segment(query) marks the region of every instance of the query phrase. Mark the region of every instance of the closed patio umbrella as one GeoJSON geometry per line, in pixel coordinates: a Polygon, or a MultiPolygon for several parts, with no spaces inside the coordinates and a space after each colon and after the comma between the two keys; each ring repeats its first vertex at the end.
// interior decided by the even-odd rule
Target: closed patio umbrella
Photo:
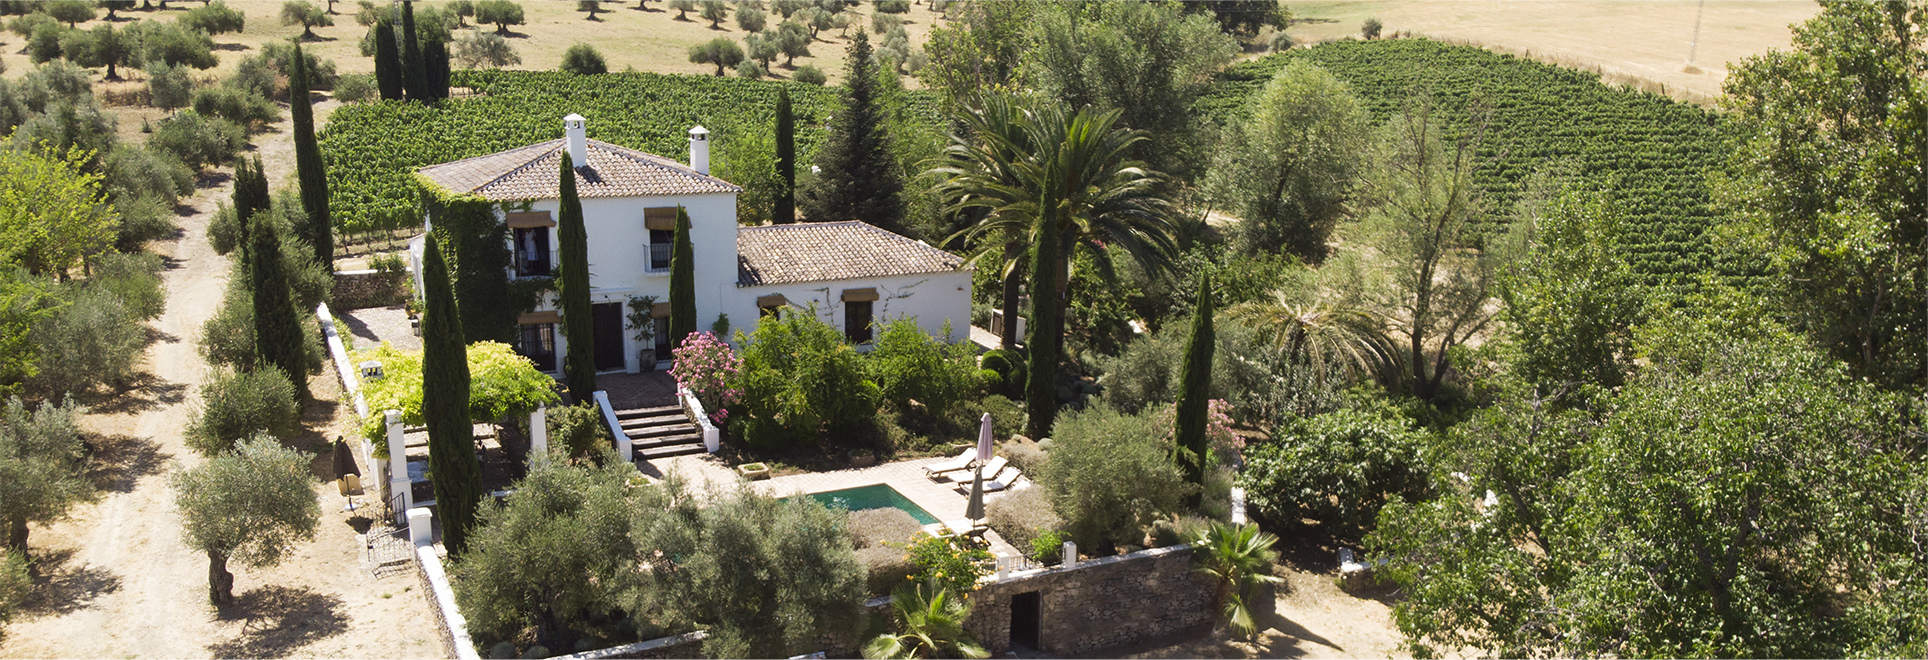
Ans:
{"type": "Polygon", "coordinates": [[[990,414],[987,412],[982,415],[977,450],[977,462],[981,464],[991,459],[993,452],[993,422],[990,414]]]}
{"type": "Polygon", "coordinates": [[[339,479],[348,474],[353,474],[359,477],[360,473],[351,450],[339,435],[333,445],[332,462],[335,479],[339,479]]]}
{"type": "Polygon", "coordinates": [[[970,519],[974,528],[977,521],[985,517],[983,475],[983,469],[981,464],[974,471],[974,478],[966,513],[966,517],[970,519]]]}

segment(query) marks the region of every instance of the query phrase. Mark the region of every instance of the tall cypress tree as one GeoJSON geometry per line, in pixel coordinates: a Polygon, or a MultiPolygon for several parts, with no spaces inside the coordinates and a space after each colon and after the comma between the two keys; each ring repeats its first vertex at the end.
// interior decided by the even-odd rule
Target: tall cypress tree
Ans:
{"type": "Polygon", "coordinates": [[[253,293],[254,331],[258,355],[262,362],[279,368],[288,375],[303,400],[308,396],[306,358],[301,328],[281,254],[279,237],[273,227],[257,222],[251,241],[249,271],[253,293]]]}
{"type": "Polygon", "coordinates": [[[474,524],[482,493],[479,462],[475,454],[472,426],[469,418],[470,374],[466,358],[466,345],[457,306],[452,292],[447,266],[435,237],[426,239],[423,263],[425,308],[422,320],[423,354],[422,412],[429,437],[430,473],[442,526],[445,546],[451,554],[459,554],[466,548],[467,536],[474,524]]]}
{"type": "Polygon", "coordinates": [[[803,200],[805,214],[812,222],[855,220],[902,234],[903,204],[899,195],[904,185],[891,154],[870,46],[863,31],[859,31],[852,37],[846,60],[846,91],[843,108],[834,117],[815,159],[820,171],[816,183],[803,200]]]}
{"type": "Polygon", "coordinates": [[[773,204],[772,221],[775,225],[795,222],[795,173],[796,169],[794,115],[788,86],[781,88],[776,107],[775,138],[776,142],[776,167],[779,178],[779,188],[773,204]]]}
{"type": "Polygon", "coordinates": [[[401,100],[405,99],[401,57],[395,35],[395,28],[392,22],[386,18],[381,18],[372,28],[375,32],[376,50],[374,66],[381,99],[386,100],[401,100]]]}
{"type": "Polygon", "coordinates": [[[290,73],[290,98],[294,145],[301,200],[308,219],[307,225],[301,233],[313,248],[318,262],[332,271],[333,239],[325,169],[319,154],[313,127],[313,114],[309,99],[309,74],[300,43],[296,39],[290,73]]]}
{"type": "Polygon", "coordinates": [[[232,198],[235,215],[240,232],[238,242],[241,263],[244,269],[250,268],[251,261],[250,254],[253,250],[252,240],[253,228],[261,224],[256,216],[270,207],[270,198],[264,171],[257,156],[252,162],[243,157],[236,160],[232,198]]]}
{"type": "Polygon", "coordinates": [[[402,44],[402,64],[403,82],[408,100],[429,104],[434,99],[429,87],[426,67],[416,30],[411,0],[404,0],[402,10],[403,23],[402,44]]]}
{"type": "Polygon", "coordinates": [[[685,209],[678,206],[671,261],[670,300],[670,339],[673,348],[680,347],[689,334],[696,331],[697,326],[693,264],[693,250],[690,238],[690,222],[685,209]]]}
{"type": "Polygon", "coordinates": [[[1050,434],[1058,407],[1056,392],[1056,379],[1058,374],[1059,342],[1052,336],[1059,310],[1057,287],[1057,260],[1059,252],[1058,222],[1053,211],[1058,206],[1051,190],[1047,188],[1041,195],[1040,212],[1032,246],[1031,279],[1031,307],[1027,347],[1030,359],[1026,392],[1026,406],[1029,417],[1027,430],[1033,438],[1043,438],[1050,434]]]}
{"type": "Polygon", "coordinates": [[[591,308],[589,271],[586,257],[587,239],[581,204],[577,195],[575,173],[571,155],[564,149],[561,161],[560,181],[559,256],[560,262],[559,289],[564,337],[567,345],[565,365],[566,379],[571,396],[578,402],[589,401],[596,388],[593,319],[591,308]]]}
{"type": "MultiPolygon", "coordinates": [[[[1182,366],[1180,396],[1177,403],[1174,428],[1177,445],[1190,454],[1181,457],[1180,463],[1190,481],[1202,487],[1207,466],[1208,439],[1206,432],[1208,424],[1211,374],[1216,342],[1213,321],[1213,300],[1211,296],[1210,275],[1206,274],[1201,279],[1189,341],[1182,366]]],[[[1202,499],[1202,494],[1194,493],[1191,497],[1194,508],[1202,499]]]]}
{"type": "Polygon", "coordinates": [[[451,72],[450,67],[450,55],[447,43],[439,39],[432,39],[422,45],[428,93],[431,100],[442,100],[448,98],[451,72]]]}

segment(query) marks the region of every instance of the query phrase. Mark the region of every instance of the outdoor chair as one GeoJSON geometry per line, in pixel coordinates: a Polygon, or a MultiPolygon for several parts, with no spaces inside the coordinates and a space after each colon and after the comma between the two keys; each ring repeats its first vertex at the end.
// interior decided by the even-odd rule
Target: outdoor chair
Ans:
{"type": "Polygon", "coordinates": [[[984,490],[988,493],[1001,491],[1016,485],[1022,477],[1021,470],[1015,467],[1008,469],[1008,474],[1000,475],[998,479],[987,480],[984,484],[984,490]]]}
{"type": "Polygon", "coordinates": [[[923,470],[926,476],[934,480],[944,473],[967,469],[973,465],[977,451],[975,447],[965,449],[961,454],[954,458],[924,466],[923,470]]]}

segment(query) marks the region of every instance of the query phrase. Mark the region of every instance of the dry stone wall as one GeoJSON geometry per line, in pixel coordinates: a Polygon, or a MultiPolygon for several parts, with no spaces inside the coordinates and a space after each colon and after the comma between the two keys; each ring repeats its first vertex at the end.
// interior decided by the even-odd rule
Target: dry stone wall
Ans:
{"type": "Polygon", "coordinates": [[[355,270],[334,272],[335,285],[332,298],[336,309],[349,310],[393,305],[405,302],[410,293],[408,273],[404,271],[355,270]]]}
{"type": "Polygon", "coordinates": [[[1208,633],[1213,622],[1209,584],[1190,570],[1191,550],[1186,546],[1176,546],[1081,562],[1078,566],[1021,573],[981,587],[972,597],[972,613],[965,626],[994,654],[1002,654],[1012,646],[1012,603],[1015,596],[1036,591],[1039,601],[1038,651],[1054,655],[1072,655],[1117,648],[1150,640],[1208,633]]]}

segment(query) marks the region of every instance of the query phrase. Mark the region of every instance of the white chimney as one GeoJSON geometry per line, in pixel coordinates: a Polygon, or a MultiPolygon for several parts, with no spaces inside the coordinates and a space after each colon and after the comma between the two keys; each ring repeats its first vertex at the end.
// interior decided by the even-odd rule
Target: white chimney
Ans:
{"type": "Polygon", "coordinates": [[[698,172],[706,175],[710,174],[709,141],[709,131],[699,125],[689,130],[690,166],[698,172]]]}
{"type": "Polygon", "coordinates": [[[573,166],[579,168],[586,166],[586,139],[585,118],[577,114],[572,113],[564,118],[566,143],[573,166]]]}

